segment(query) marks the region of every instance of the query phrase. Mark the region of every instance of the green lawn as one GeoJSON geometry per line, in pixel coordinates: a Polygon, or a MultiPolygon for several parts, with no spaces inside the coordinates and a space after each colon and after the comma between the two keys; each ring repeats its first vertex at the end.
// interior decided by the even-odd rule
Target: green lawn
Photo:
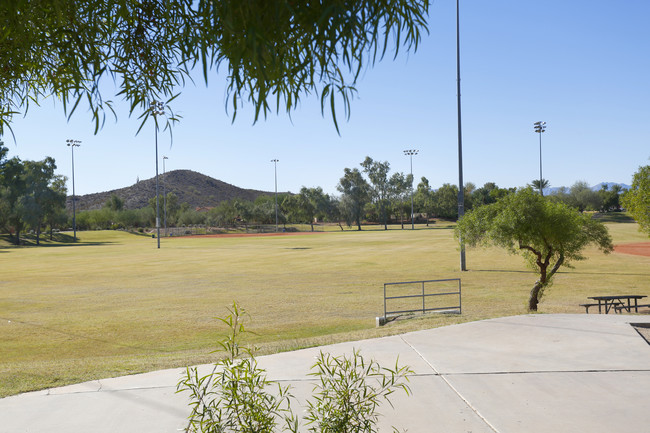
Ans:
{"type": "MultiPolygon", "coordinates": [[[[525,266],[522,258],[497,249],[467,250],[468,272],[458,272],[459,256],[451,228],[441,225],[411,230],[338,231],[277,237],[191,238],[164,238],[158,251],[155,239],[119,232],[77,232],[81,241],[77,245],[50,243],[41,247],[0,247],[0,396],[98,378],[213,361],[216,342],[223,330],[214,317],[225,315],[227,307],[235,300],[251,314],[250,329],[259,334],[253,338],[265,353],[345,340],[359,339],[486,318],[526,313],[526,299],[537,276],[525,266]],[[382,287],[384,282],[462,277],[463,293],[463,316],[434,315],[375,328],[375,318],[383,313],[382,287]]],[[[649,295],[650,258],[619,254],[604,255],[591,249],[588,261],[578,262],[574,269],[563,269],[540,305],[540,313],[585,313],[579,305],[590,295],[624,293],[649,295]]],[[[632,223],[608,223],[616,243],[648,240],[632,223]]]]}

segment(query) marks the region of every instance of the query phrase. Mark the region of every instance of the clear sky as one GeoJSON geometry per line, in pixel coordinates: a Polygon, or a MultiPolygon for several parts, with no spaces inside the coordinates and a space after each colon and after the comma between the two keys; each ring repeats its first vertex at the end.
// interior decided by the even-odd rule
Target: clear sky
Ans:
{"type": "MultiPolygon", "coordinates": [[[[570,186],[581,179],[592,186],[602,181],[629,183],[638,166],[650,164],[650,2],[646,0],[605,1],[601,0],[551,0],[543,2],[514,0],[461,0],[461,65],[464,180],[480,186],[491,180],[501,187],[523,186],[539,177],[539,135],[532,130],[534,121],[547,121],[547,129],[542,138],[543,176],[554,186],[570,186]]],[[[429,16],[429,31],[416,54],[389,56],[361,77],[349,121],[341,121],[341,136],[337,134],[329,115],[321,117],[319,97],[305,98],[290,119],[284,112],[252,125],[253,115],[250,105],[241,111],[233,125],[225,108],[224,77],[214,72],[206,89],[198,70],[196,86],[189,84],[172,108],[184,117],[174,128],[173,145],[165,132],[159,135],[160,174],[163,154],[167,157],[165,170],[190,169],[240,187],[272,191],[274,187],[273,159],[278,158],[278,190],[297,192],[301,186],[320,187],[333,194],[345,167],[355,168],[367,156],[390,163],[392,171],[410,172],[406,148],[421,151],[413,160],[414,178],[427,177],[434,189],[445,183],[458,183],[456,100],[455,0],[434,0],[429,16]]],[[[67,123],[61,104],[47,101],[12,122],[16,141],[8,134],[3,139],[10,155],[33,161],[54,156],[60,174],[71,177],[71,155],[65,139],[82,140],[81,146],[75,150],[75,193],[86,194],[125,187],[155,176],[154,126],[150,123],[136,136],[139,122],[129,118],[126,106],[118,105],[118,122],[109,117],[106,126],[95,136],[91,116],[80,109],[67,123]]]]}

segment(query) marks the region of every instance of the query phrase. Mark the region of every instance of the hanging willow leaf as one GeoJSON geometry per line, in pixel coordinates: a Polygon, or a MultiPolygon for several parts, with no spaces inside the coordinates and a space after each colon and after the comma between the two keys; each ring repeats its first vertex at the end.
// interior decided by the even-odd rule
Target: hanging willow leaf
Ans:
{"type": "MultiPolygon", "coordinates": [[[[207,83],[210,70],[226,69],[227,92],[226,105],[232,107],[233,121],[244,100],[254,105],[255,121],[282,106],[288,114],[297,107],[302,97],[312,94],[336,93],[344,105],[344,112],[349,116],[349,103],[361,70],[380,60],[392,46],[396,56],[400,48],[415,50],[426,27],[429,0],[330,0],[324,3],[305,0],[14,0],[0,2],[0,137],[9,125],[13,114],[27,111],[30,104],[52,95],[61,100],[66,114],[73,114],[81,97],[87,101],[97,129],[104,119],[104,111],[111,108],[112,100],[103,97],[100,84],[105,80],[113,81],[119,88],[116,96],[129,102],[130,113],[146,111],[153,100],[169,102],[185,83],[194,67],[199,66],[207,83]],[[276,104],[269,105],[268,97],[276,97],[276,104]]],[[[335,111],[332,106],[333,121],[338,130],[335,111]]]]}

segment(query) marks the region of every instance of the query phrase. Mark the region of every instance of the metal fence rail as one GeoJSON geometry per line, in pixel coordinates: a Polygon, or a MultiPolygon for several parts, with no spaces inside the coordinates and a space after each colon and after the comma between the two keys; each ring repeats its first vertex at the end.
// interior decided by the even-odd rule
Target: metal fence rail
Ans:
{"type": "Polygon", "coordinates": [[[457,310],[458,314],[462,314],[461,285],[461,279],[440,279],[438,280],[428,280],[401,282],[384,283],[384,314],[383,318],[385,323],[388,316],[394,316],[407,313],[414,313],[419,312],[423,313],[438,311],[442,311],[451,312],[457,310]],[[394,296],[387,296],[387,288],[391,286],[408,286],[419,285],[421,286],[419,293],[394,296]],[[402,308],[395,310],[389,310],[388,302],[400,299],[412,299],[414,298],[421,298],[421,306],[416,307],[392,307],[395,308],[402,308]],[[457,305],[442,305],[431,306],[431,302],[427,306],[427,299],[441,296],[457,296],[457,305]],[[425,289],[442,282],[457,282],[457,291],[433,292],[425,289]]]}

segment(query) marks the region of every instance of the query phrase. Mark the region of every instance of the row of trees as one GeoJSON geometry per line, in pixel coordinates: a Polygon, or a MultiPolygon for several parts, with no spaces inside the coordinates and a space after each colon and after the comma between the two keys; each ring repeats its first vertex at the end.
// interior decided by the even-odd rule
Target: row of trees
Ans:
{"type": "MultiPolygon", "coordinates": [[[[413,177],[399,172],[390,174],[390,164],[367,157],[358,168],[345,168],[337,187],[341,195],[337,197],[326,193],[319,187],[312,188],[304,187],[296,194],[279,194],[277,198],[277,219],[280,224],[295,223],[309,223],[313,232],[315,221],[324,221],[357,226],[360,231],[363,221],[383,224],[386,229],[388,222],[410,220],[411,193],[413,197],[414,212],[419,221],[428,221],[432,217],[455,220],[458,215],[458,189],[457,185],[445,184],[434,191],[426,177],[422,177],[417,187],[413,189],[413,177]]],[[[37,234],[37,243],[42,230],[49,226],[51,234],[53,229],[71,226],[71,216],[65,212],[65,177],[53,174],[57,166],[51,157],[39,162],[29,161],[22,162],[17,158],[7,159],[7,148],[1,147],[0,170],[0,223],[3,231],[10,233],[13,241],[19,243],[21,231],[32,230],[37,234]]],[[[276,221],[276,201],[274,196],[264,195],[253,201],[237,199],[220,203],[206,212],[193,209],[186,203],[179,203],[176,194],[170,193],[160,199],[161,223],[169,227],[204,225],[216,227],[234,227],[239,225],[272,224],[276,221]]],[[[155,225],[155,198],[151,199],[148,208],[124,210],[124,202],[114,194],[105,204],[102,209],[78,212],[76,222],[80,230],[151,227],[155,225]]],[[[565,204],[580,211],[604,211],[620,209],[622,192],[619,186],[594,191],[584,182],[578,182],[570,188],[561,188],[549,196],[549,200],[565,204]]],[[[495,183],[489,182],[478,188],[470,182],[465,185],[465,208],[469,210],[493,203],[514,192],[515,188],[499,188],[495,183]]]]}
{"type": "Polygon", "coordinates": [[[13,243],[19,244],[21,233],[27,230],[33,230],[36,234],[36,243],[40,244],[40,235],[43,228],[49,226],[51,237],[53,228],[65,223],[68,218],[65,209],[65,205],[67,192],[65,184],[66,180],[64,176],[55,174],[56,166],[54,158],[48,157],[41,161],[22,161],[17,157],[7,159],[8,149],[0,144],[0,227],[4,233],[10,233],[10,238],[13,243]]]}

